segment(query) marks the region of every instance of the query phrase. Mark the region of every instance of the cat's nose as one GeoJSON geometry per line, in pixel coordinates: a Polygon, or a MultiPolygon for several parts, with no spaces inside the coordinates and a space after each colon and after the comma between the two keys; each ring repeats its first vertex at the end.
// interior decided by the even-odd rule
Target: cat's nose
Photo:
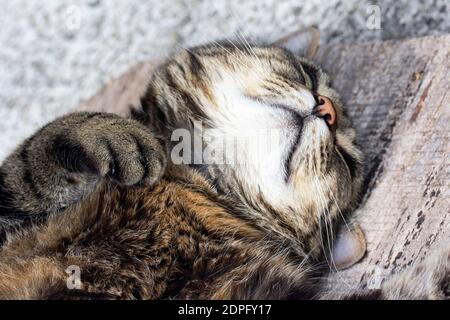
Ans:
{"type": "Polygon", "coordinates": [[[322,118],[326,121],[328,125],[333,126],[336,122],[336,111],[331,100],[328,98],[324,96],[318,95],[317,98],[318,104],[315,108],[314,110],[314,114],[322,118]]]}

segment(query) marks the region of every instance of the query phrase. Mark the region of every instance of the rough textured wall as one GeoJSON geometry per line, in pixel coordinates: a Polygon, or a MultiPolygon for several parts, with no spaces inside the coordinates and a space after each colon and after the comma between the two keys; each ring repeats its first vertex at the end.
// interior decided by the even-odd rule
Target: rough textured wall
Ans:
{"type": "Polygon", "coordinates": [[[395,1],[315,0],[219,0],[209,1],[191,0],[149,1],[133,0],[77,0],[63,1],[16,0],[0,2],[0,120],[0,161],[20,140],[29,135],[39,126],[93,95],[104,85],[138,62],[165,55],[179,46],[187,46],[225,37],[234,37],[238,29],[249,39],[272,40],[304,26],[317,25],[321,31],[323,43],[349,43],[374,39],[383,39],[445,33],[450,31],[448,0],[395,1]],[[381,6],[381,30],[371,30],[366,27],[367,6],[374,3],[381,6]]]}

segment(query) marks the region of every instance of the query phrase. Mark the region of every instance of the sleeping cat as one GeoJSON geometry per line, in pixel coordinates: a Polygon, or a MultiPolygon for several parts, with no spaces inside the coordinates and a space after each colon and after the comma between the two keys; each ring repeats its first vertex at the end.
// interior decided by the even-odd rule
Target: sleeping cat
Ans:
{"type": "MultiPolygon", "coordinates": [[[[0,229],[3,245],[0,255],[0,298],[65,299],[297,299],[320,298],[319,281],[325,260],[329,260],[334,233],[356,206],[361,187],[363,157],[355,142],[355,134],[337,93],[330,86],[328,77],[313,63],[277,46],[251,46],[247,44],[213,43],[177,53],[158,69],[150,80],[140,107],[132,109],[129,119],[106,113],[73,113],[53,121],[24,142],[3,164],[0,170],[0,229]],[[199,122],[205,128],[200,154],[209,148],[221,150],[219,141],[238,140],[249,133],[275,130],[279,138],[269,149],[255,147],[251,142],[236,152],[237,161],[220,161],[214,153],[207,162],[194,160],[199,154],[185,149],[177,155],[173,133],[180,129],[196,135],[199,122]],[[74,288],[68,285],[68,271],[75,266],[80,272],[80,283],[74,288]]],[[[447,288],[449,254],[436,265],[435,280],[420,288],[397,278],[384,284],[381,289],[347,296],[342,298],[444,298],[447,288]]],[[[420,266],[407,274],[408,279],[419,278],[426,268],[420,266]]]]}

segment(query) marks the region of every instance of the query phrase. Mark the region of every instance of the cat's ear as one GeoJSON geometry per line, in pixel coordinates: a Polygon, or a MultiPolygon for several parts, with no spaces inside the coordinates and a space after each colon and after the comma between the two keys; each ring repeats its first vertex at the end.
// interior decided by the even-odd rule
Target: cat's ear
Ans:
{"type": "Polygon", "coordinates": [[[348,226],[344,226],[340,232],[334,245],[332,256],[332,260],[336,269],[339,270],[345,269],[350,267],[359,261],[364,255],[366,251],[366,240],[363,232],[361,228],[358,223],[354,223],[348,226]]]}
{"type": "Polygon", "coordinates": [[[300,30],[289,34],[286,36],[274,42],[273,45],[285,48],[289,50],[296,55],[305,57],[308,59],[312,59],[314,56],[318,48],[320,39],[320,32],[317,28],[313,27],[308,27],[310,28],[300,30]]]}

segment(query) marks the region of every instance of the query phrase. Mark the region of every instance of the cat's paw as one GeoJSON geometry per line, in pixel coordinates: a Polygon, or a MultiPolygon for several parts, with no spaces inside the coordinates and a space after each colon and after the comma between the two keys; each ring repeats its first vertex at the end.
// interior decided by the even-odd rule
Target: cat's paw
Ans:
{"type": "Polygon", "coordinates": [[[99,116],[90,118],[75,126],[68,127],[66,131],[55,136],[52,143],[53,153],[61,164],[71,172],[94,175],[100,178],[109,178],[122,184],[128,186],[141,184],[146,185],[153,185],[162,176],[166,163],[165,154],[162,146],[149,130],[139,123],[133,120],[121,118],[117,116],[106,114],[99,114],[99,116]]]}
{"type": "Polygon", "coordinates": [[[384,299],[450,299],[450,247],[435,252],[416,265],[394,276],[386,281],[382,287],[382,294],[384,299]]]}

